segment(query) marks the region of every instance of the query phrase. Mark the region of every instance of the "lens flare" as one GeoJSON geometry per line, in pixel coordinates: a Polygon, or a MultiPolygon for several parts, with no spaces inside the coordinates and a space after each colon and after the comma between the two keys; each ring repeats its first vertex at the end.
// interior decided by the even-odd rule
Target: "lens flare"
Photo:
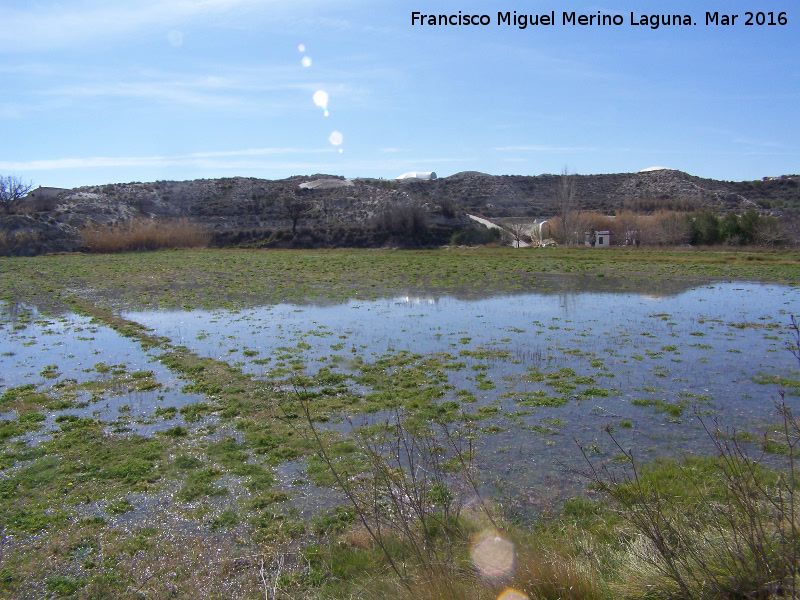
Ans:
{"type": "Polygon", "coordinates": [[[319,90],[313,94],[313,100],[315,104],[323,109],[327,107],[328,99],[328,95],[325,91],[319,90]]]}
{"type": "Polygon", "coordinates": [[[301,42],[297,44],[297,50],[302,53],[303,53],[306,51],[306,47],[304,43],[301,42]]]}
{"type": "Polygon", "coordinates": [[[336,146],[340,146],[343,142],[343,134],[337,131],[333,131],[329,137],[329,141],[332,145],[336,146]]]}
{"type": "Polygon", "coordinates": [[[312,63],[312,61],[310,57],[306,56],[304,56],[301,61],[302,66],[305,67],[310,67],[312,63]]]}
{"type": "Polygon", "coordinates": [[[513,573],[515,562],[515,552],[514,545],[502,537],[496,532],[485,532],[475,542],[471,550],[471,557],[473,565],[481,577],[489,581],[496,582],[507,578],[513,573]]]}
{"type": "Polygon", "coordinates": [[[327,108],[328,100],[328,95],[324,90],[319,90],[313,94],[313,100],[316,105],[323,109],[324,116],[330,116],[327,108]]]}
{"type": "Polygon", "coordinates": [[[515,589],[510,588],[505,590],[498,596],[498,600],[530,600],[529,596],[515,589]]]}

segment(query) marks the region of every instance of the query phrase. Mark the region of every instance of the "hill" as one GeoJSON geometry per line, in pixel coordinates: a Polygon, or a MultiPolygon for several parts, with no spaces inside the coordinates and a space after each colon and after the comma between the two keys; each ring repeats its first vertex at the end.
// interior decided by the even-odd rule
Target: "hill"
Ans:
{"type": "MultiPolygon", "coordinates": [[[[239,177],[185,181],[136,182],[83,187],[29,200],[14,213],[0,216],[0,254],[30,254],[81,249],[81,231],[88,225],[115,225],[120,227],[143,219],[184,220],[206,229],[216,245],[244,244],[274,246],[379,246],[383,245],[428,246],[446,243],[452,233],[472,225],[464,213],[490,217],[549,217],[556,214],[555,196],[559,175],[520,176],[496,176],[470,171],[432,180],[345,179],[339,176],[320,174],[272,180],[239,177]]],[[[680,171],[661,169],[633,173],[574,176],[577,208],[609,214],[625,209],[644,214],[658,210],[690,211],[706,206],[719,215],[731,211],[741,214],[754,207],[760,214],[795,219],[800,213],[800,176],[792,175],[747,182],[730,182],[699,178],[680,171]]]]}

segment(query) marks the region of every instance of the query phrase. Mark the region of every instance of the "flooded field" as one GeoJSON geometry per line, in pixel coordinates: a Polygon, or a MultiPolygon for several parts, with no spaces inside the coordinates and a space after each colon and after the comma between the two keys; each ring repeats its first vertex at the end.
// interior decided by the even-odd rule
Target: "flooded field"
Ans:
{"type": "MultiPolygon", "coordinates": [[[[700,450],[708,440],[692,415],[693,410],[715,415],[729,427],[762,429],[771,419],[778,386],[765,384],[792,370],[794,358],[786,349],[788,317],[800,304],[798,289],[779,286],[734,283],[704,286],[672,296],[590,293],[504,295],[480,300],[459,300],[445,296],[400,297],[327,306],[281,304],[238,311],[138,312],[124,315],[205,356],[225,360],[258,377],[289,384],[298,375],[316,376],[320,371],[341,376],[354,393],[368,394],[375,392],[360,385],[363,366],[383,361],[390,371],[399,357],[412,357],[410,364],[428,374],[422,385],[435,388],[438,402],[458,402],[462,410],[480,421],[484,437],[479,450],[487,481],[502,479],[530,497],[542,497],[543,483],[555,495],[555,481],[567,482],[558,466],[580,467],[574,440],[604,446],[603,425],[615,425],[625,440],[647,455],[700,450]]],[[[417,390],[396,389],[394,399],[402,402],[415,396],[417,390]]]]}
{"type": "MultiPolygon", "coordinates": [[[[177,377],[146,352],[133,340],[122,337],[110,328],[94,323],[88,318],[72,314],[51,317],[39,314],[35,307],[5,305],[0,310],[0,394],[13,387],[23,391],[47,391],[51,398],[45,405],[45,432],[53,429],[54,419],[62,414],[97,418],[108,424],[109,430],[120,433],[131,430],[146,436],[171,426],[163,418],[163,406],[179,408],[203,400],[195,394],[181,392],[182,385],[177,377]]],[[[41,438],[41,434],[29,436],[34,443],[41,438]]],[[[16,415],[6,413],[3,417],[13,419],[16,415]]]]}
{"type": "Polygon", "coordinates": [[[316,543],[330,543],[330,552],[354,552],[364,544],[338,537],[358,526],[311,434],[313,424],[332,464],[359,486],[369,481],[368,443],[387,451],[399,441],[470,444],[459,458],[448,447],[429,446],[428,460],[446,460],[444,485],[466,506],[485,499],[506,523],[526,524],[562,519],[561,508],[587,492],[585,455],[596,464],[624,466],[628,449],[641,465],[663,456],[708,455],[713,449],[708,429],[720,428],[756,453],[768,447],[767,464],[782,460],[774,402],[783,388],[789,407],[800,408],[798,363],[788,346],[792,339],[791,318],[800,312],[795,255],[711,255],[668,257],[658,254],[546,252],[526,255],[507,252],[462,253],[231,253],[210,251],[102,257],[44,257],[38,261],[10,260],[0,275],[6,291],[0,310],[0,518],[4,532],[0,592],[25,590],[29,597],[48,597],[73,588],[88,597],[141,597],[129,590],[147,589],[147,597],[202,596],[204,589],[240,586],[230,597],[263,597],[264,560],[295,560],[291,577],[298,590],[337,584],[336,561],[313,554],[316,543]],[[760,260],[772,283],[744,282],[760,260]],[[476,487],[465,486],[464,474],[477,475],[476,487]],[[451,462],[466,457],[469,469],[451,462]]]}
{"type": "MultiPolygon", "coordinates": [[[[123,312],[123,317],[200,356],[224,362],[252,376],[288,390],[299,380],[316,389],[333,383],[340,401],[331,404],[328,418],[339,431],[385,419],[390,405],[414,412],[432,401],[479,423],[478,455],[486,492],[514,497],[532,513],[547,511],[552,499],[577,492],[581,485],[569,471],[583,461],[575,440],[602,453],[610,451],[602,428],[611,424],[623,441],[644,457],[703,450],[709,442],[693,413],[712,415],[731,428],[760,431],[771,422],[778,386],[770,383],[793,373],[793,357],[786,349],[786,328],[793,310],[800,306],[800,292],[794,287],[724,282],[663,296],[583,292],[505,295],[464,301],[450,296],[407,296],[329,305],[278,304],[239,310],[123,312]],[[410,383],[397,376],[400,372],[413,377],[410,383]]],[[[31,442],[48,433],[59,415],[93,416],[106,423],[109,431],[146,435],[184,425],[188,407],[206,402],[205,396],[187,391],[184,382],[157,360],[159,351],[145,351],[133,341],[78,315],[43,317],[33,308],[7,306],[2,314],[0,352],[3,389],[33,387],[54,397],[46,406],[45,427],[27,435],[31,442]]]]}

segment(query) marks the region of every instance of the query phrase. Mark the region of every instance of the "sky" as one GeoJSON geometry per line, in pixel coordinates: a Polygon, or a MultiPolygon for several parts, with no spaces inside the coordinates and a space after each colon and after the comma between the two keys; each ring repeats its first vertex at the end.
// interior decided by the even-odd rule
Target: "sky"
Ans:
{"type": "Polygon", "coordinates": [[[393,178],[407,171],[435,171],[441,178],[464,170],[516,176],[568,172],[587,174],[632,172],[659,165],[703,177],[740,181],[800,172],[800,6],[796,0],[744,1],[568,0],[411,0],[2,0],[0,7],[0,175],[13,175],[37,186],[72,187],[124,182],[229,177],[281,178],[319,173],[356,177],[393,178]],[[412,25],[412,12],[430,15],[485,15],[485,25],[412,25]],[[498,12],[555,16],[555,22],[525,28],[498,22],[498,12]],[[619,25],[563,24],[564,14],[618,17],[619,25]],[[654,15],[687,15],[694,25],[633,25],[654,15]],[[720,25],[706,24],[706,12],[717,12],[720,25]],[[722,15],[739,15],[732,25],[722,25],[722,15]],[[747,11],[766,11],[752,16],[753,25],[745,25],[747,11]]]}

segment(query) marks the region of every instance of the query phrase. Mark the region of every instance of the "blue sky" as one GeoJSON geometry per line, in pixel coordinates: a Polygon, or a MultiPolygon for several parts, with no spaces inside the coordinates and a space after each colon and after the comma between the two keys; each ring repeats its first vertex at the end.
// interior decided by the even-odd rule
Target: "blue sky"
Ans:
{"type": "Polygon", "coordinates": [[[503,174],[582,173],[634,172],[657,164],[716,179],[743,180],[800,172],[800,5],[794,0],[763,2],[600,0],[596,2],[513,0],[495,2],[402,0],[3,0],[0,6],[0,135],[0,174],[13,174],[37,185],[67,187],[122,182],[246,176],[273,179],[312,173],[391,178],[407,171],[436,171],[441,177],[466,170],[503,174]],[[488,26],[411,26],[412,10],[428,14],[486,14],[492,19],[488,26]],[[536,14],[555,12],[557,25],[520,28],[497,24],[497,11],[536,14]],[[623,26],[562,26],[562,12],[623,16],[623,26]],[[641,15],[689,14],[697,26],[631,26],[631,12],[638,22],[641,15]],[[787,25],[744,26],[746,10],[786,12],[787,25]],[[741,15],[734,26],[705,26],[705,11],[741,15]],[[328,117],[313,99],[317,91],[327,92],[328,117]]]}

